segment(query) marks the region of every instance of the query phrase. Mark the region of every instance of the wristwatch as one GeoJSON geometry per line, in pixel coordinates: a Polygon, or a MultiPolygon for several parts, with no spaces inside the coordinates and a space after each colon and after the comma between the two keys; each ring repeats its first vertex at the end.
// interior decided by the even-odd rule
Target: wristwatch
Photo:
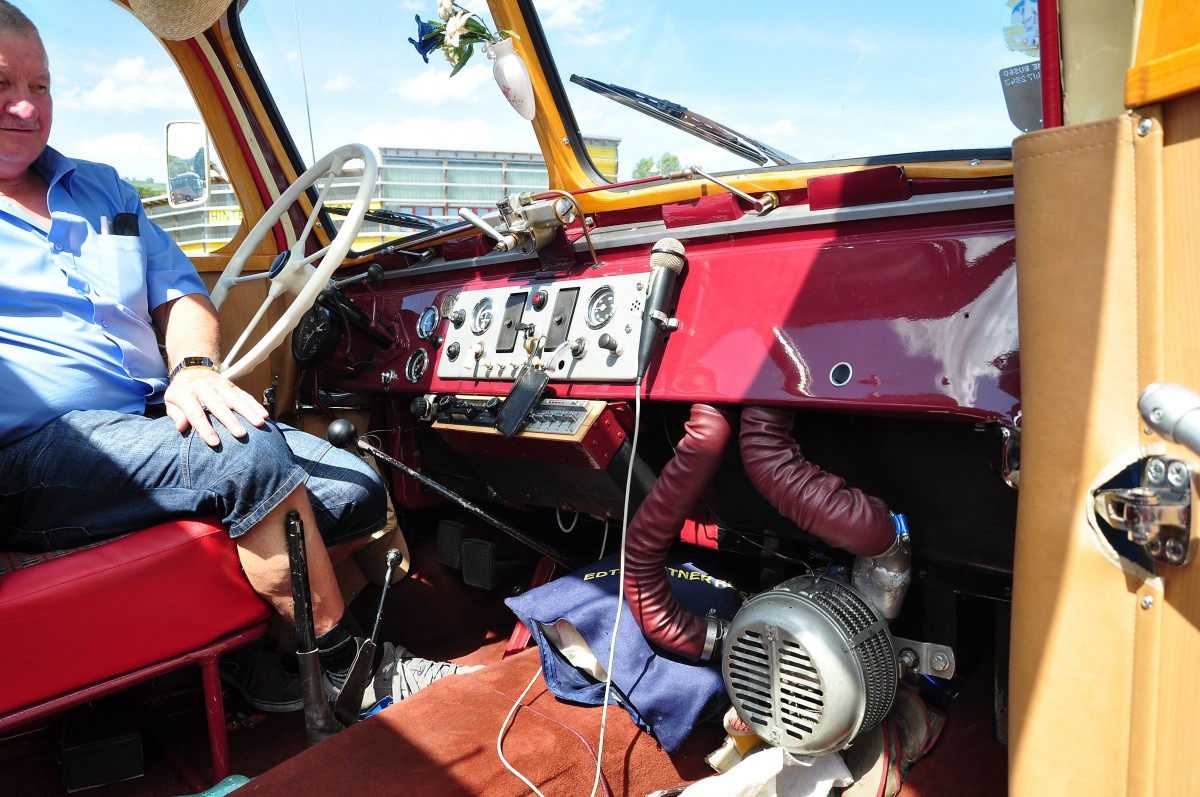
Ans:
{"type": "Polygon", "coordinates": [[[169,380],[174,378],[180,371],[190,368],[207,368],[214,371],[219,370],[217,365],[211,358],[204,356],[193,356],[191,357],[184,357],[169,373],[169,380]]]}

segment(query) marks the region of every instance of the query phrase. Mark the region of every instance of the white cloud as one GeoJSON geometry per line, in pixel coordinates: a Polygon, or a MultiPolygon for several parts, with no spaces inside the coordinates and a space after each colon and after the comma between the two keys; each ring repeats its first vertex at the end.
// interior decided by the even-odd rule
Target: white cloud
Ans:
{"type": "Polygon", "coordinates": [[[489,63],[481,51],[473,56],[470,64],[452,78],[449,77],[449,63],[437,63],[433,61],[413,79],[397,84],[393,90],[396,94],[421,106],[440,106],[450,103],[459,103],[477,96],[482,86],[495,85],[489,63]],[[483,59],[478,64],[475,59],[483,59]]]}
{"type": "Polygon", "coordinates": [[[146,58],[140,57],[119,58],[88,87],[83,80],[61,91],[55,90],[55,104],[62,107],[103,113],[122,114],[138,113],[148,109],[195,109],[181,75],[172,67],[148,68],[146,58]]]}
{"type": "Polygon", "coordinates": [[[538,15],[546,29],[580,30],[597,24],[604,15],[605,0],[540,0],[537,4],[538,15]]]}
{"type": "Polygon", "coordinates": [[[335,92],[342,92],[350,89],[354,85],[352,79],[347,75],[333,75],[326,79],[320,88],[324,91],[335,92]]]}
{"type": "Polygon", "coordinates": [[[75,141],[67,154],[75,158],[113,164],[124,178],[144,179],[150,176],[161,176],[164,166],[163,142],[137,132],[107,134],[96,138],[80,138],[75,141]]]}

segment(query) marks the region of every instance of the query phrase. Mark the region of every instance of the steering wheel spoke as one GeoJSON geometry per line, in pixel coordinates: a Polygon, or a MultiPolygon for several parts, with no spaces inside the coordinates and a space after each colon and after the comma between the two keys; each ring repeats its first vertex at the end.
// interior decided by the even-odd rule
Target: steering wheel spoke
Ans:
{"type": "Polygon", "coordinates": [[[238,379],[265,360],[310,309],[348,253],[361,227],[374,190],[377,168],[374,153],[364,145],[350,144],[339,148],[326,155],[301,175],[271,206],[248,233],[213,288],[212,301],[219,308],[232,288],[242,283],[271,278],[267,298],[223,361],[221,370],[231,379],[238,379]],[[283,268],[273,277],[266,273],[242,276],[246,263],[270,231],[304,193],[316,185],[318,196],[283,268]],[[304,254],[307,242],[313,233],[335,177],[347,162],[355,159],[363,161],[362,175],[353,201],[343,222],[328,245],[309,255],[304,254]],[[284,294],[291,296],[293,300],[263,337],[242,354],[252,332],[275,299],[284,294]]]}

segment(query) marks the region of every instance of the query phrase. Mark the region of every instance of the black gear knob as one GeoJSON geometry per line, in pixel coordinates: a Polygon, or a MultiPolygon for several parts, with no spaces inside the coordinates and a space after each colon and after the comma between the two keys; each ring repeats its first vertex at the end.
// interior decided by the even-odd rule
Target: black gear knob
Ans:
{"type": "Polygon", "coordinates": [[[329,424],[327,431],[327,438],[332,445],[338,448],[346,448],[354,444],[358,437],[357,429],[352,422],[346,419],[338,419],[329,424]]]}

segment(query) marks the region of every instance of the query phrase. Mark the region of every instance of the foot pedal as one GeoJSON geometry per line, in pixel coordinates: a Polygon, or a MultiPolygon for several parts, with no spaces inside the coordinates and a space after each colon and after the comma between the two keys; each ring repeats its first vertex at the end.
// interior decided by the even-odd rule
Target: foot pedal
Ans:
{"type": "Polygon", "coordinates": [[[462,569],[462,547],[466,531],[466,525],[455,521],[443,520],[438,523],[436,542],[436,553],[437,559],[442,565],[455,569],[462,569]]]}
{"type": "Polygon", "coordinates": [[[461,559],[463,579],[466,584],[485,590],[492,590],[496,585],[496,543],[486,540],[470,538],[462,540],[461,547],[461,559]]]}

